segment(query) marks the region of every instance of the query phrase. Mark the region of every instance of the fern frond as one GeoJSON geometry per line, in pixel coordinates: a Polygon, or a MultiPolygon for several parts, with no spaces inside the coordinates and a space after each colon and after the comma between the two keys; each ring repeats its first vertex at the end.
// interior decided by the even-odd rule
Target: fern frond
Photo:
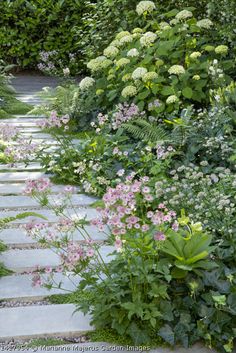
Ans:
{"type": "Polygon", "coordinates": [[[156,143],[157,142],[162,142],[171,140],[169,135],[164,129],[159,126],[152,124],[149,122],[143,119],[139,118],[134,121],[127,123],[122,124],[122,128],[128,133],[135,139],[148,141],[156,143]]]}

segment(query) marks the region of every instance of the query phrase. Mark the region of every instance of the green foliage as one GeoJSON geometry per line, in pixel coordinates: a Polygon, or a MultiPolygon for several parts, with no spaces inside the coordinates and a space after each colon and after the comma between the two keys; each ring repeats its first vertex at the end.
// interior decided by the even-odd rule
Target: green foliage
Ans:
{"type": "Polygon", "coordinates": [[[75,0],[26,0],[18,0],[14,1],[4,0],[0,4],[1,19],[0,23],[1,25],[0,38],[1,46],[0,57],[7,61],[18,65],[23,68],[28,67],[35,67],[39,61],[39,52],[46,51],[59,50],[55,61],[61,60],[66,65],[69,61],[69,53],[74,53],[77,51],[75,45],[77,38],[75,34],[72,30],[75,25],[82,26],[82,15],[85,4],[85,1],[75,0]]]}
{"type": "Polygon", "coordinates": [[[25,212],[21,213],[17,214],[19,215],[13,216],[2,218],[0,220],[0,229],[4,228],[5,225],[16,220],[19,220],[24,219],[28,217],[35,217],[40,218],[46,220],[47,220],[47,218],[35,212],[25,212]]]}
{"type": "Polygon", "coordinates": [[[164,129],[159,126],[155,125],[157,124],[152,124],[147,121],[143,119],[135,119],[135,121],[130,123],[126,123],[122,124],[122,129],[126,132],[130,134],[134,139],[139,140],[143,140],[152,142],[157,143],[163,143],[164,141],[168,141],[170,138],[164,129]]]}
{"type": "MultiPolygon", "coordinates": [[[[215,51],[215,42],[206,29],[202,27],[192,15],[186,19],[179,19],[176,10],[159,16],[155,13],[155,20],[151,17],[146,17],[146,25],[143,29],[135,28],[130,32],[119,32],[114,39],[104,51],[103,55],[90,61],[87,65],[96,81],[93,87],[89,88],[86,95],[86,88],[81,81],[81,94],[85,101],[94,97],[94,106],[103,106],[105,111],[109,111],[117,102],[133,102],[138,105],[139,109],[149,111],[154,116],[166,115],[174,111],[178,112],[183,107],[193,104],[197,107],[209,105],[210,89],[221,87],[230,82],[229,74],[233,73],[234,61],[227,57],[228,49],[220,54],[215,51]]],[[[210,32],[212,36],[218,36],[214,28],[210,32]]],[[[209,26],[213,27],[211,21],[209,26]]]]}

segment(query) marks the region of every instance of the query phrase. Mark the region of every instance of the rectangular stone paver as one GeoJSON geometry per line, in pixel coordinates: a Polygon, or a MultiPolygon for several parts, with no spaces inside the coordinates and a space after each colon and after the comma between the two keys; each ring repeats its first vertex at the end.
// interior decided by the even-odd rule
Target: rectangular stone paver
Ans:
{"type": "Polygon", "coordinates": [[[23,128],[37,127],[37,123],[35,120],[35,122],[30,118],[25,119],[19,118],[15,119],[10,118],[8,119],[2,119],[0,120],[0,124],[11,124],[13,126],[19,127],[20,129],[23,128]]]}
{"type": "MultiPolygon", "coordinates": [[[[7,268],[17,273],[20,273],[32,270],[36,268],[36,266],[43,267],[43,268],[48,266],[55,268],[61,264],[61,260],[59,256],[50,249],[40,249],[20,250],[8,250],[4,252],[0,255],[0,261],[4,263],[7,268]]],[[[100,253],[104,261],[104,262],[108,263],[112,258],[112,256],[107,256],[114,251],[114,246],[102,246],[100,249],[100,253]]]]}
{"type": "MultiPolygon", "coordinates": [[[[37,201],[33,198],[29,196],[5,196],[0,198],[0,209],[3,208],[3,209],[8,208],[17,208],[34,207],[36,206],[41,207],[38,201],[37,201]]],[[[86,196],[88,195],[79,194],[77,195],[72,195],[71,197],[71,201],[74,207],[75,206],[85,206],[90,205],[96,201],[97,201],[97,198],[86,196]]],[[[62,197],[57,195],[51,195],[53,196],[49,196],[49,201],[53,204],[57,203],[57,205],[62,203],[62,197]]]]}
{"type": "Polygon", "coordinates": [[[6,170],[10,172],[22,171],[29,170],[41,170],[43,169],[40,163],[34,162],[33,162],[26,166],[24,163],[16,163],[12,165],[8,164],[1,164],[0,167],[0,173],[1,171],[2,170],[6,170]]]}
{"type": "Polygon", "coordinates": [[[47,175],[43,172],[2,172],[4,173],[0,173],[0,183],[4,183],[2,182],[8,183],[24,182],[29,179],[37,179],[42,177],[47,178],[48,178],[52,175],[47,175]]]}
{"type": "Polygon", "coordinates": [[[0,296],[1,300],[7,300],[11,299],[24,300],[31,299],[38,300],[50,295],[59,294],[63,294],[68,293],[65,291],[72,291],[76,290],[76,286],[79,284],[80,278],[79,276],[72,276],[68,277],[59,273],[55,273],[54,278],[56,283],[61,283],[61,289],[53,288],[49,290],[44,287],[32,287],[32,279],[33,275],[23,274],[25,275],[14,275],[2,277],[0,279],[0,296]]]}
{"type": "Polygon", "coordinates": [[[42,133],[33,133],[33,134],[29,132],[24,132],[20,134],[24,137],[31,137],[31,135],[34,139],[35,140],[41,139],[44,140],[44,139],[49,140],[53,140],[51,135],[50,134],[42,133]]]}
{"type": "MultiPolygon", "coordinates": [[[[25,188],[25,183],[14,183],[14,182],[10,184],[6,183],[1,183],[0,181],[0,195],[7,195],[14,194],[18,195],[23,193],[23,191],[25,188]]],[[[51,187],[52,193],[59,193],[63,191],[65,187],[66,186],[60,185],[55,185],[51,187]]],[[[79,187],[75,188],[79,191],[79,187]]]]}
{"type": "MultiPolygon", "coordinates": [[[[25,224],[31,221],[32,220],[34,220],[38,222],[52,223],[57,222],[59,218],[53,211],[49,210],[42,209],[36,210],[30,210],[24,209],[23,213],[24,212],[34,212],[39,215],[46,217],[46,220],[34,215],[35,216],[30,216],[24,219],[18,219],[11,222],[9,223],[12,224],[25,224]]],[[[69,208],[65,210],[65,215],[75,218],[83,218],[86,216],[86,220],[90,220],[99,216],[99,214],[95,209],[91,208],[79,208],[75,210],[73,209],[69,209],[69,208]]],[[[0,212],[0,218],[13,217],[17,216],[19,213],[19,211],[4,211],[0,212]]]]}
{"type": "Polygon", "coordinates": [[[0,339],[24,338],[43,337],[53,335],[58,336],[67,335],[71,336],[77,334],[84,333],[93,329],[90,324],[90,316],[84,316],[81,312],[77,312],[73,315],[76,308],[73,304],[64,304],[61,305],[32,306],[0,309],[0,339]]]}
{"type": "MultiPolygon", "coordinates": [[[[2,230],[1,229],[0,236],[0,240],[4,242],[6,245],[21,247],[38,244],[36,243],[38,242],[27,235],[25,230],[20,228],[10,228],[2,230]]],[[[106,230],[106,234],[104,232],[100,232],[97,228],[98,227],[87,225],[89,226],[85,226],[85,230],[87,231],[89,235],[94,241],[99,242],[103,241],[107,239],[107,235],[105,235],[110,233],[109,232],[108,227],[106,230]]],[[[74,241],[82,242],[86,239],[87,239],[86,233],[84,233],[81,229],[82,235],[79,230],[77,230],[73,233],[72,237],[74,241]]]]}

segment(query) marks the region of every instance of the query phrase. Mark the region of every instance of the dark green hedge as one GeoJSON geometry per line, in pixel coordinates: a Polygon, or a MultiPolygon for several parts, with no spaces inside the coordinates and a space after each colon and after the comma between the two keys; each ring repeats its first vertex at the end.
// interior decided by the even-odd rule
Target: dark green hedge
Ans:
{"type": "Polygon", "coordinates": [[[22,67],[34,67],[39,58],[39,52],[43,50],[50,51],[57,49],[60,53],[60,59],[66,60],[69,53],[75,53],[77,38],[73,30],[74,25],[82,26],[82,18],[85,6],[83,0],[0,0],[0,11],[1,15],[0,20],[0,44],[1,42],[0,56],[6,61],[20,65],[22,67]]]}

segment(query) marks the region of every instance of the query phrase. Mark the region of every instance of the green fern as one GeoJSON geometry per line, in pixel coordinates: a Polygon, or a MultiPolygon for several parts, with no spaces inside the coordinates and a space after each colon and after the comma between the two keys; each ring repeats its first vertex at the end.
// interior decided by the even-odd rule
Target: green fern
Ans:
{"type": "Polygon", "coordinates": [[[143,140],[153,142],[158,142],[169,141],[170,139],[170,135],[162,128],[147,121],[143,119],[139,118],[134,121],[127,123],[122,124],[122,128],[135,139],[139,140],[143,140]]]}
{"type": "Polygon", "coordinates": [[[40,218],[46,220],[47,220],[47,218],[37,213],[33,212],[23,212],[25,213],[21,213],[16,216],[7,217],[0,219],[0,229],[4,227],[7,224],[13,221],[26,218],[31,216],[34,217],[40,218]]]}

